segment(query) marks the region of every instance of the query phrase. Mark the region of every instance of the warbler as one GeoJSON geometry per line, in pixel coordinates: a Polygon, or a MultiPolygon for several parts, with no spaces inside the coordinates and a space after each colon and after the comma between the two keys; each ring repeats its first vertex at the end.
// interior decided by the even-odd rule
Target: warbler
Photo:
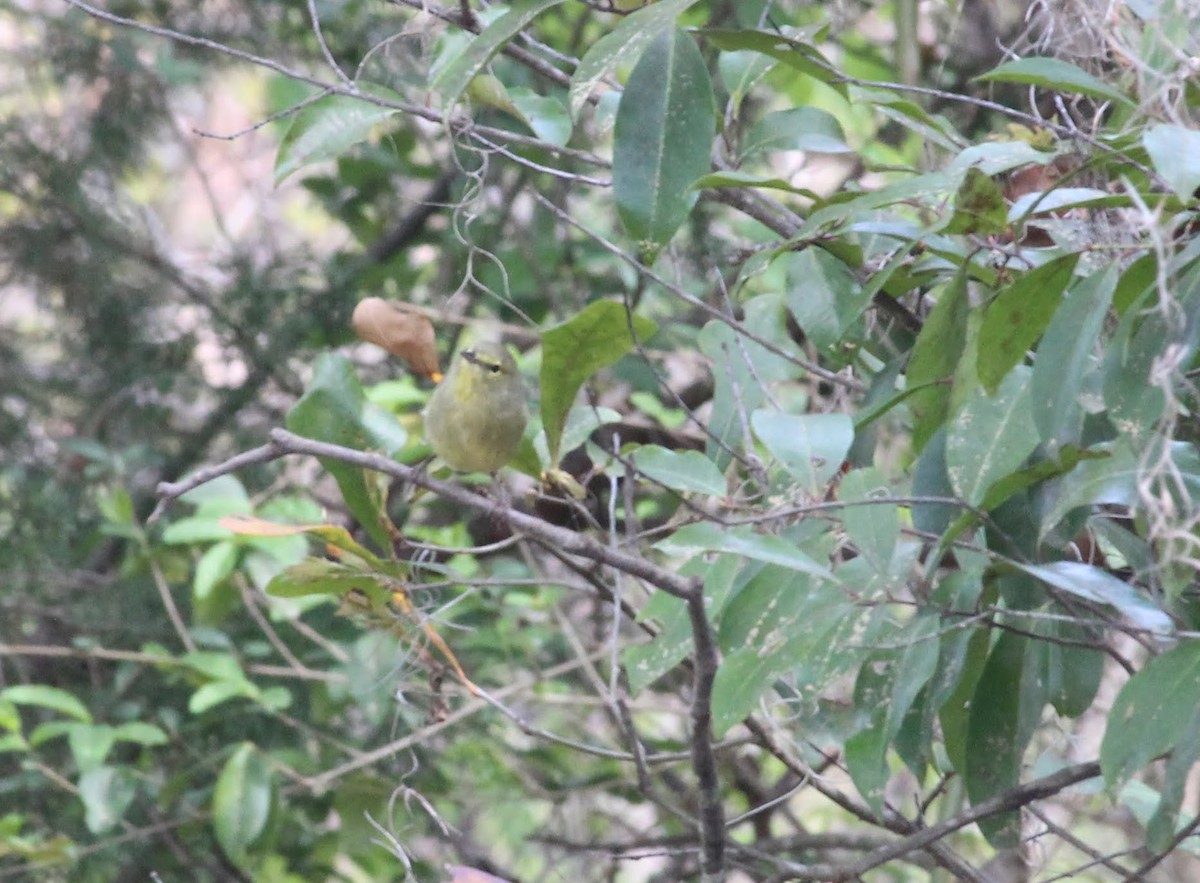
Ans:
{"type": "Polygon", "coordinates": [[[434,452],[453,469],[466,472],[494,472],[507,463],[518,450],[528,418],[525,389],[514,359],[503,345],[494,341],[482,341],[460,351],[430,398],[424,411],[425,435],[434,452]]]}

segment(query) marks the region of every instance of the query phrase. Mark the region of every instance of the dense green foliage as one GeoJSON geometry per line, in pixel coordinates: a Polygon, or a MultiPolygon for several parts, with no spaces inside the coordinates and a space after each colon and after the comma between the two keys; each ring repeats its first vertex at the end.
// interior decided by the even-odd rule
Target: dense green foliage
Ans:
{"type": "Polygon", "coordinates": [[[1200,331],[1200,97],[1194,75],[1200,31],[1183,0],[1016,10],[1009,30],[978,4],[633,3],[387,4],[92,5],[72,0],[59,9],[4,3],[0,160],[0,580],[0,878],[92,880],[576,880],[1174,880],[1197,874],[1197,826],[1183,799],[1200,750],[1196,401],[1200,331]],[[424,466],[419,414],[432,385],[352,336],[350,312],[366,296],[406,301],[434,322],[444,357],[475,335],[503,335],[534,394],[527,441],[497,485],[424,466]]]}

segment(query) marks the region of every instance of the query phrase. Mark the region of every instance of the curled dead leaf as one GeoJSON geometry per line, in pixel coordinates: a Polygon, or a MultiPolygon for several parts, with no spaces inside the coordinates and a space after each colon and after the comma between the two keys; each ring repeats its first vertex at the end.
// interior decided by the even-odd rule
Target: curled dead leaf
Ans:
{"type": "Polygon", "coordinates": [[[363,340],[378,345],[405,362],[412,372],[436,379],[440,378],[434,329],[432,323],[425,317],[406,305],[393,303],[376,297],[361,300],[353,312],[351,323],[357,335],[363,340]]]}

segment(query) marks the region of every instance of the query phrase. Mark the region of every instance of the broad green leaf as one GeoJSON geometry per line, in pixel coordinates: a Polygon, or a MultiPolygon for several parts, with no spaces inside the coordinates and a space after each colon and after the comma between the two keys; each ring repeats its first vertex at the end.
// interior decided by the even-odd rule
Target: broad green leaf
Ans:
{"type": "Polygon", "coordinates": [[[1133,103],[1128,96],[1069,62],[1052,58],[1024,58],[1003,64],[984,74],[977,76],[975,80],[1019,83],[1091,96],[1129,106],[1133,103]]]}
{"type": "Polygon", "coordinates": [[[1189,639],[1153,658],[1120,689],[1107,720],[1107,728],[1101,744],[1100,761],[1106,786],[1113,794],[1132,776],[1155,758],[1189,738],[1189,730],[1200,702],[1200,641],[1189,639]]]}
{"type": "Polygon", "coordinates": [[[736,111],[749,93],[776,64],[776,60],[758,53],[749,51],[727,51],[721,53],[717,63],[721,80],[730,96],[730,100],[736,111]]]}
{"type": "Polygon", "coordinates": [[[1157,853],[1166,853],[1175,845],[1172,841],[1179,827],[1179,810],[1196,761],[1200,758],[1200,706],[1196,706],[1191,719],[1186,725],[1180,739],[1173,747],[1163,770],[1161,795],[1157,808],[1147,824],[1147,847],[1157,853]]]}
{"type": "Polygon", "coordinates": [[[725,478],[712,462],[698,451],[675,451],[652,445],[646,445],[633,452],[632,458],[637,469],[649,478],[673,490],[684,492],[692,492],[714,496],[724,496],[727,491],[725,478]]]}
{"type": "Polygon", "coordinates": [[[1046,656],[1046,679],[1049,686],[1049,699],[1059,714],[1071,718],[1077,718],[1090,708],[1098,692],[1103,674],[1105,653],[1091,647],[1073,645],[1067,642],[1084,642],[1095,639],[1094,631],[1073,622],[1052,623],[1049,640],[1039,643],[1046,656]]]}
{"type": "Polygon", "coordinates": [[[165,732],[158,726],[141,722],[129,722],[117,726],[114,731],[114,737],[116,741],[129,742],[146,746],[154,746],[167,744],[169,740],[165,732]]]}
{"type": "Polygon", "coordinates": [[[101,766],[108,756],[115,742],[115,732],[111,726],[104,724],[88,724],[76,723],[71,725],[67,733],[68,744],[77,768],[82,773],[86,773],[101,766]]]}
{"type": "Polygon", "coordinates": [[[778,31],[706,28],[695,32],[706,42],[724,51],[754,51],[770,57],[831,87],[848,99],[848,89],[835,68],[817,49],[805,42],[805,34],[798,32],[794,37],[778,31]]]}
{"type": "MultiPolygon", "coordinates": [[[[560,452],[570,452],[586,442],[601,425],[621,422],[622,414],[610,408],[583,405],[570,408],[566,416],[558,445],[560,452]]],[[[533,448],[537,456],[539,469],[530,470],[535,475],[539,470],[547,470],[557,466],[558,457],[551,457],[544,429],[536,433],[533,440],[533,448]]]]}
{"type": "Polygon", "coordinates": [[[915,343],[906,373],[906,385],[910,388],[922,387],[911,395],[909,406],[914,416],[912,442],[914,451],[919,453],[931,438],[944,424],[949,413],[952,380],[957,363],[966,345],[968,318],[970,307],[967,294],[967,274],[964,266],[942,290],[915,343]]]}
{"type": "Polygon", "coordinates": [[[950,682],[952,689],[938,709],[938,716],[948,757],[953,767],[961,776],[967,768],[969,749],[969,719],[974,696],[988,658],[989,648],[989,630],[977,628],[965,633],[969,636],[964,647],[956,643],[952,648],[958,655],[949,660],[952,664],[948,673],[954,677],[941,678],[942,683],[950,682]]]}
{"type": "Polygon", "coordinates": [[[78,782],[79,797],[85,807],[85,822],[89,831],[94,834],[102,834],[112,829],[122,820],[136,793],[136,781],[132,772],[124,767],[101,766],[83,774],[78,782]]]}
{"type": "Polygon", "coordinates": [[[1194,201],[1200,188],[1200,131],[1173,124],[1158,124],[1148,128],[1143,134],[1142,141],[1156,170],[1181,200],[1188,204],[1194,201]]]}
{"type": "MultiPolygon", "coordinates": [[[[955,493],[946,471],[946,427],[940,427],[928,441],[914,465],[913,474],[913,495],[918,498],[931,498],[954,499],[955,493]]],[[[919,502],[912,505],[912,521],[917,529],[934,535],[943,534],[954,520],[959,511],[959,507],[944,502],[919,502]]]]}
{"type": "Polygon", "coordinates": [[[967,172],[955,195],[952,215],[943,232],[953,234],[964,234],[984,236],[1000,234],[1007,229],[1007,204],[1000,188],[993,178],[973,166],[967,172]]]}
{"type": "Polygon", "coordinates": [[[221,526],[219,517],[201,516],[189,516],[172,522],[163,529],[162,541],[169,545],[183,545],[197,543],[206,543],[227,540],[233,535],[228,529],[221,526]]]}
{"type": "Polygon", "coordinates": [[[695,4],[696,0],[660,0],[626,16],[608,33],[589,48],[572,74],[568,93],[571,118],[577,118],[592,91],[602,78],[619,65],[636,59],[650,43],[664,32],[673,28],[678,16],[685,10],[695,4]]]}
{"type": "Polygon", "coordinates": [[[60,688],[35,684],[16,685],[0,690],[0,699],[16,705],[31,705],[59,712],[82,722],[91,723],[93,719],[87,708],[72,694],[60,688]]]}
{"type": "Polygon", "coordinates": [[[853,698],[854,707],[869,716],[863,727],[846,740],[844,750],[846,767],[856,788],[873,810],[883,812],[884,789],[889,777],[886,761],[886,753],[889,742],[884,729],[884,717],[895,667],[899,661],[896,652],[880,652],[867,659],[858,671],[853,698]]]}
{"type": "Polygon", "coordinates": [[[697,522],[682,527],[669,537],[655,544],[655,548],[670,554],[694,554],[700,552],[726,552],[777,565],[787,569],[829,579],[834,578],[831,571],[798,548],[796,543],[774,535],[756,533],[749,527],[724,528],[712,522],[697,522]]]}
{"type": "Polygon", "coordinates": [[[304,166],[325,160],[336,159],[354,145],[367,139],[378,125],[400,111],[396,108],[373,103],[371,98],[399,103],[403,101],[401,96],[381,86],[362,83],[360,87],[364,97],[354,97],[343,95],[331,95],[318,100],[295,115],[287,132],[280,143],[274,170],[276,185],[304,166]]]}
{"type": "Polygon", "coordinates": [[[258,692],[257,688],[247,680],[237,681],[217,680],[202,685],[193,693],[189,700],[188,711],[194,715],[199,715],[222,703],[238,698],[254,698],[258,692]]]}
{"type": "Polygon", "coordinates": [[[1173,625],[1171,618],[1148,597],[1123,580],[1094,565],[1071,561],[1058,561],[1043,565],[1015,564],[1020,570],[1057,588],[1087,600],[1110,606],[1140,628],[1163,633],[1171,632],[1173,625]]]}
{"type": "Polygon", "coordinates": [[[572,122],[566,108],[558,97],[541,95],[527,88],[515,87],[508,90],[511,101],[528,127],[544,142],[557,146],[565,146],[571,136],[572,122]]]}
{"type": "Polygon", "coordinates": [[[629,315],[623,304],[609,300],[599,300],[589,305],[574,317],[544,333],[542,339],[543,352],[540,379],[541,398],[540,409],[552,463],[558,462],[565,419],[582,384],[596,372],[614,363],[634,347],[634,333],[640,341],[652,336],[656,327],[652,321],[636,315],[629,315]]]}
{"type": "Polygon", "coordinates": [[[953,419],[947,432],[946,461],[947,474],[957,494],[973,506],[982,503],[990,486],[1018,469],[1037,445],[1036,431],[1032,421],[1028,369],[1018,368],[1008,375],[992,397],[977,388],[953,419]]]}
{"type": "Polygon", "coordinates": [[[725,656],[718,671],[713,694],[713,732],[722,734],[752,711],[765,691],[772,687],[779,677],[793,672],[804,702],[810,703],[835,680],[857,667],[870,652],[869,645],[875,638],[880,617],[879,606],[860,607],[849,601],[838,584],[797,573],[790,578],[768,569],[732,599],[722,620],[719,639],[725,656]]]}
{"type": "Polygon", "coordinates": [[[232,573],[237,563],[239,552],[235,542],[223,541],[213,545],[206,550],[197,563],[192,585],[194,598],[201,602],[208,598],[214,587],[232,573]]]}
{"type": "MultiPolygon", "coordinates": [[[[393,439],[382,439],[364,425],[363,417],[366,400],[361,386],[350,362],[343,357],[325,352],[316,361],[313,378],[304,394],[288,413],[286,420],[288,429],[306,437],[359,450],[378,447],[388,454],[394,454],[393,439]]],[[[359,468],[326,458],[321,461],[323,466],[336,480],[347,506],[381,549],[390,547],[390,535],[384,510],[383,490],[375,475],[368,476],[359,468]]]]}
{"type": "MultiPolygon", "coordinates": [[[[705,453],[722,470],[726,470],[733,458],[728,449],[741,450],[747,442],[743,415],[757,408],[767,399],[762,385],[796,378],[802,371],[787,359],[748,338],[742,337],[726,323],[714,320],[705,325],[698,336],[701,352],[711,361],[715,388],[708,428],[710,436],[705,453]]],[[[776,293],[767,293],[750,299],[745,305],[745,316],[742,325],[748,332],[786,352],[795,345],[787,338],[783,297],[776,293]]]]}
{"type": "Polygon", "coordinates": [[[613,189],[619,217],[643,254],[654,254],[671,239],[690,211],[698,194],[689,186],[710,169],[712,142],[715,131],[714,98],[706,65],[692,37],[679,29],[661,34],[646,49],[629,78],[619,104],[614,133],[613,164],[613,189]]]}
{"type": "Polygon", "coordinates": [[[871,712],[871,722],[846,742],[845,751],[850,774],[860,792],[876,811],[882,811],[884,787],[889,777],[886,759],[887,748],[898,735],[905,718],[921,691],[935,673],[939,655],[939,643],[936,636],[941,624],[937,615],[922,615],[905,629],[904,636],[907,646],[901,651],[889,651],[875,659],[869,659],[860,670],[855,689],[855,707],[871,712]]]}
{"type": "Polygon", "coordinates": [[[1062,294],[1071,280],[1079,254],[1072,253],[1050,261],[1025,274],[997,295],[984,311],[979,340],[977,367],[980,381],[989,393],[994,393],[1002,380],[1012,368],[1024,359],[1027,351],[1039,338],[1062,303],[1062,294]]]}
{"type": "Polygon", "coordinates": [[[264,757],[252,743],[242,743],[226,761],[218,778],[213,796],[212,809],[214,833],[223,851],[234,861],[238,861],[262,834],[265,829],[272,801],[273,786],[270,770],[264,757]]]}
{"type": "Polygon", "coordinates": [[[223,475],[202,484],[182,495],[179,499],[184,502],[197,507],[197,510],[207,512],[210,506],[216,505],[221,515],[236,511],[249,511],[250,499],[242,483],[234,475],[223,475]]]}
{"type": "Polygon", "coordinates": [[[898,505],[889,501],[892,495],[887,481],[879,471],[873,468],[852,470],[841,479],[838,490],[838,498],[848,504],[841,512],[843,525],[858,550],[878,573],[885,573],[892,558],[900,528],[898,505]]]}
{"type": "Polygon", "coordinates": [[[826,153],[851,153],[851,148],[846,144],[844,131],[836,117],[826,111],[811,107],[798,107],[767,114],[751,127],[741,143],[741,154],[744,159],[756,153],[783,150],[797,150],[826,153]]]}
{"type": "Polygon", "coordinates": [[[267,586],[266,593],[274,597],[291,598],[315,595],[340,595],[354,588],[366,589],[376,583],[371,575],[357,568],[319,558],[309,558],[287,568],[273,578],[267,586]]]}
{"type": "MultiPolygon", "coordinates": [[[[638,621],[653,621],[661,627],[659,634],[648,643],[627,646],[622,654],[622,663],[628,677],[630,694],[635,695],[672,669],[687,657],[692,647],[692,632],[685,602],[664,592],[656,592],[642,609],[638,621]]],[[[747,580],[765,566],[757,563],[748,563],[739,555],[723,554],[710,564],[701,555],[693,559],[680,571],[683,576],[701,575],[704,579],[705,610],[713,620],[717,620],[735,586],[747,580]]]]}
{"type": "Polygon", "coordinates": [[[1085,376],[1094,365],[1093,348],[1099,337],[1117,281],[1117,268],[1113,265],[1078,282],[1069,292],[1048,326],[1038,348],[1030,386],[1034,422],[1041,438],[1052,450],[1079,441],[1084,414],[1080,401],[1085,376]]]}
{"type": "Polygon", "coordinates": [[[1139,472],[1136,457],[1131,450],[1127,439],[1119,439],[1110,445],[1098,445],[1095,451],[1107,451],[1111,456],[1101,459],[1089,459],[1080,463],[1056,483],[1048,497],[1048,506],[1042,518],[1039,535],[1043,539],[1050,534],[1071,511],[1081,507],[1104,504],[1128,506],[1137,501],[1137,485],[1139,472]]]}
{"type": "Polygon", "coordinates": [[[1123,316],[1107,348],[1103,369],[1103,397],[1109,411],[1109,418],[1120,432],[1129,436],[1135,445],[1145,442],[1165,409],[1166,401],[1162,389],[1151,382],[1151,375],[1166,346],[1177,336],[1175,319],[1166,317],[1156,309],[1143,317],[1141,309],[1130,309],[1123,316]]]}
{"type": "Polygon", "coordinates": [[[840,470],[854,438],[853,421],[846,414],[788,414],[762,409],[751,413],[751,426],[757,438],[798,483],[801,489],[812,495],[820,495],[831,480],[840,470]]]}
{"type": "MultiPolygon", "coordinates": [[[[1016,786],[1019,782],[1021,761],[1026,745],[1021,733],[1021,694],[1028,638],[1008,631],[1002,633],[988,657],[971,700],[967,730],[965,780],[968,795],[972,804],[977,805],[1016,786]]],[[[1020,840],[1020,814],[1014,811],[988,817],[978,822],[980,829],[996,849],[1015,846],[1020,840]]]]}
{"type": "Polygon", "coordinates": [[[430,86],[431,90],[442,94],[442,111],[448,111],[457,103],[473,80],[502,48],[509,41],[545,10],[564,1],[562,0],[531,0],[523,3],[515,3],[513,8],[486,26],[459,55],[437,74],[430,86]]]}
{"type": "Polygon", "coordinates": [[[797,252],[789,252],[784,257],[787,282],[787,304],[798,325],[815,346],[822,350],[829,350],[837,344],[870,303],[870,297],[856,279],[850,268],[822,248],[810,247],[797,252]]]}

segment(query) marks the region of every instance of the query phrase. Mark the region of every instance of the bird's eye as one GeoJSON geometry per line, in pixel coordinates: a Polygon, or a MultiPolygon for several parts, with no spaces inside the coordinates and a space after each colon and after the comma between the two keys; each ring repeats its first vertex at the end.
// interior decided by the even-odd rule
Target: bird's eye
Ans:
{"type": "Polygon", "coordinates": [[[489,369],[492,374],[499,374],[501,371],[501,366],[498,364],[489,365],[489,369]]]}

